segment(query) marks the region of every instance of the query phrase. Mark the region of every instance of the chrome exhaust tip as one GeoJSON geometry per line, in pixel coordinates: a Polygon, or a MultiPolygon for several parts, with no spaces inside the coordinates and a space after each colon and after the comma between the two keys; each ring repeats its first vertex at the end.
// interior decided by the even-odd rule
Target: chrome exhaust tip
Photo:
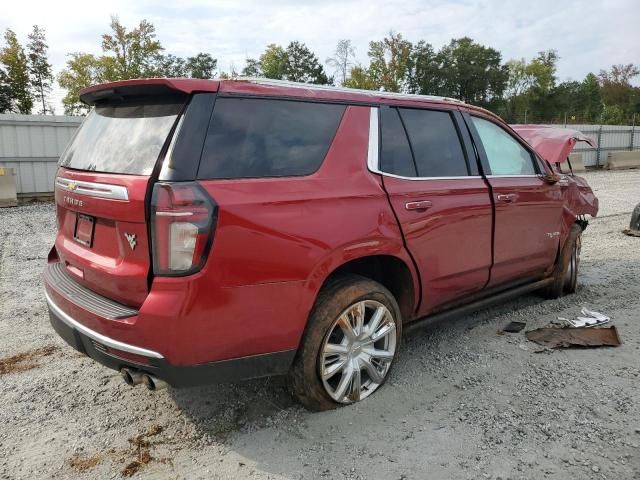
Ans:
{"type": "Polygon", "coordinates": [[[144,374],[142,377],[142,381],[149,391],[154,391],[161,390],[167,388],[167,383],[148,374],[144,374]]]}
{"type": "Polygon", "coordinates": [[[126,384],[130,386],[135,386],[143,382],[143,373],[127,368],[122,368],[120,371],[121,376],[126,384]]]}

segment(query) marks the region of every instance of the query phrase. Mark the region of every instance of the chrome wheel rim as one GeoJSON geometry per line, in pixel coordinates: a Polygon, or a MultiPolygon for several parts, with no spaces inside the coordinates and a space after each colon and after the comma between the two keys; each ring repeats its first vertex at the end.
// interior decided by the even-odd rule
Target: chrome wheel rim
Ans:
{"type": "Polygon", "coordinates": [[[321,346],[318,365],[319,374],[326,392],[336,402],[346,404],[359,401],[372,394],[384,381],[395,355],[397,343],[396,325],[393,316],[387,307],[381,303],[373,300],[365,300],[353,304],[343,311],[331,326],[321,346]]]}
{"type": "Polygon", "coordinates": [[[565,290],[574,290],[577,283],[577,274],[579,258],[580,246],[580,238],[578,237],[574,246],[567,270],[565,281],[565,290]]]}

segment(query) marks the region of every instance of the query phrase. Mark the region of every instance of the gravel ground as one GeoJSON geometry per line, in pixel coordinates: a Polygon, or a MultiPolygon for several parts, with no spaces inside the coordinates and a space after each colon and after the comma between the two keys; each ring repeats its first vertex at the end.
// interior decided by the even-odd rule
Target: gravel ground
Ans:
{"type": "Polygon", "coordinates": [[[640,239],[621,235],[634,205],[640,201],[640,171],[586,173],[601,200],[602,217],[592,221],[584,236],[579,293],[552,302],[532,295],[415,334],[404,342],[404,349],[386,387],[362,404],[318,414],[308,413],[292,402],[278,379],[183,390],[169,389],[154,393],[126,386],[117,375],[65,346],[49,325],[39,276],[54,235],[54,208],[50,203],[0,210],[0,361],[0,449],[0,478],[118,478],[131,474],[138,478],[373,479],[510,479],[640,479],[640,275],[640,239]],[[527,341],[523,333],[498,335],[498,331],[511,320],[525,320],[529,329],[545,325],[559,316],[576,316],[583,305],[610,315],[624,342],[621,347],[546,351],[527,341]]]}

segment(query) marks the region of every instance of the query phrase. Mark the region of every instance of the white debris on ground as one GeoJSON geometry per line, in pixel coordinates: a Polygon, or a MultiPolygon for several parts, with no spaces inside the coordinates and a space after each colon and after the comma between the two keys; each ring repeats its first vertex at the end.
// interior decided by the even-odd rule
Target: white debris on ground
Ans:
{"type": "Polygon", "coordinates": [[[134,474],[136,478],[379,479],[630,479],[640,477],[640,238],[622,235],[634,205],[640,201],[640,171],[586,173],[600,198],[603,217],[592,221],[584,235],[578,294],[551,301],[532,295],[423,331],[405,340],[401,357],[385,387],[361,404],[317,415],[295,406],[278,379],[182,390],[169,389],[154,393],[126,386],[118,375],[75,352],[58,338],[49,325],[40,277],[56,229],[52,204],[35,204],[0,211],[0,479],[115,478],[134,474]],[[618,348],[579,349],[548,351],[526,340],[524,332],[550,324],[557,317],[575,318],[584,306],[610,316],[624,343],[618,348]],[[522,333],[496,334],[511,320],[528,322],[522,333]]]}

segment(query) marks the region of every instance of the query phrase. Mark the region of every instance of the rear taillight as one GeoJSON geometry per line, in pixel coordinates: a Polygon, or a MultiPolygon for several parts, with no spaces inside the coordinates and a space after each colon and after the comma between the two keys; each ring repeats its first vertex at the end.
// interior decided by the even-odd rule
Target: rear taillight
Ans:
{"type": "Polygon", "coordinates": [[[217,205],[197,183],[155,183],[153,190],[151,205],[151,229],[154,275],[188,275],[200,270],[205,263],[212,240],[217,216],[217,205]]]}

